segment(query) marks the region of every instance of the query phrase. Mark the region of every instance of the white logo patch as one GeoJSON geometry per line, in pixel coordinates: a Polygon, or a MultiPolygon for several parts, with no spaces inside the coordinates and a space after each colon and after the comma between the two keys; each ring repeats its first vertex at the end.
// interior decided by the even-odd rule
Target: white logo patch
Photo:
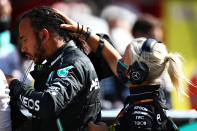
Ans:
{"type": "Polygon", "coordinates": [[[90,86],[90,91],[92,91],[94,89],[98,89],[99,87],[99,81],[97,77],[95,80],[92,80],[91,87],[90,86]]]}
{"type": "Polygon", "coordinates": [[[53,96],[57,95],[57,92],[61,89],[58,87],[50,86],[52,87],[47,87],[49,88],[45,91],[48,92],[53,95],[55,95],[53,96]]]}
{"type": "Polygon", "coordinates": [[[20,95],[19,97],[23,105],[28,108],[33,110],[38,111],[40,110],[40,106],[39,105],[40,101],[39,100],[35,100],[27,98],[28,97],[22,96],[20,95]]]}

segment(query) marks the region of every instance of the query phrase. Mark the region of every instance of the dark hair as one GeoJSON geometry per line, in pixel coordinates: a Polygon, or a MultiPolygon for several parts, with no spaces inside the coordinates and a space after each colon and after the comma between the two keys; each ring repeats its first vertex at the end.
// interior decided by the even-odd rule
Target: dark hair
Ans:
{"type": "Polygon", "coordinates": [[[83,41],[75,34],[71,32],[67,31],[64,29],[60,28],[60,25],[66,23],[64,19],[64,18],[59,15],[55,13],[55,10],[47,6],[42,6],[34,8],[33,9],[25,13],[21,18],[21,20],[25,18],[30,18],[31,22],[31,24],[34,28],[35,32],[38,32],[44,28],[45,28],[59,37],[59,39],[64,39],[66,41],[71,40],[71,39],[75,41],[76,45],[82,50],[84,51],[84,41],[83,41]]]}
{"type": "Polygon", "coordinates": [[[163,25],[161,21],[155,17],[149,14],[144,14],[140,16],[139,17],[135,23],[132,29],[132,33],[135,37],[136,36],[138,32],[139,33],[143,36],[146,37],[152,37],[151,31],[155,28],[158,27],[162,29],[163,27],[163,25]]]}

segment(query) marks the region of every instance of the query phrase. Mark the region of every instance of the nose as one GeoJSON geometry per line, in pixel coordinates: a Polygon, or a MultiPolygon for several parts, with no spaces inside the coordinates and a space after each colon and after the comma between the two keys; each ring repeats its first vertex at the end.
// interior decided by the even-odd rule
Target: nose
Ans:
{"type": "Polygon", "coordinates": [[[21,52],[23,53],[27,51],[27,48],[23,45],[21,45],[21,52]]]}

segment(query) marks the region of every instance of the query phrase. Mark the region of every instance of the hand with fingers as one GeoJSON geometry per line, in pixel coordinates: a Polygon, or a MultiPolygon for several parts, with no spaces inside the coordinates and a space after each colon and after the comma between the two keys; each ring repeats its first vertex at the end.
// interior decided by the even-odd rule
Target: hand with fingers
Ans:
{"type": "Polygon", "coordinates": [[[81,25],[77,22],[76,22],[65,15],[61,12],[55,9],[54,9],[56,13],[62,17],[65,21],[66,24],[62,24],[61,23],[60,28],[71,31],[71,32],[79,34],[82,38],[86,40],[90,37],[91,33],[91,29],[89,27],[85,28],[83,27],[85,26],[81,25]]]}
{"type": "Polygon", "coordinates": [[[64,19],[67,24],[61,24],[61,26],[60,27],[67,30],[74,32],[76,32],[77,33],[79,29],[79,23],[76,22],[68,17],[58,10],[54,9],[57,14],[64,18],[64,19]]]}

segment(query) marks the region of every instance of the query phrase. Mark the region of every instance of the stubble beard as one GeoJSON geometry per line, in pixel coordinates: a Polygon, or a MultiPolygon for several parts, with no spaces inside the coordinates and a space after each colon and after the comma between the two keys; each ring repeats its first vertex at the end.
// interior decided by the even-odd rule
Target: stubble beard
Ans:
{"type": "Polygon", "coordinates": [[[37,35],[36,39],[37,37],[37,45],[38,45],[36,49],[37,52],[35,54],[35,59],[37,60],[33,61],[37,64],[41,64],[41,62],[42,62],[44,58],[43,57],[43,53],[44,55],[46,51],[42,46],[42,41],[41,40],[37,35]]]}

